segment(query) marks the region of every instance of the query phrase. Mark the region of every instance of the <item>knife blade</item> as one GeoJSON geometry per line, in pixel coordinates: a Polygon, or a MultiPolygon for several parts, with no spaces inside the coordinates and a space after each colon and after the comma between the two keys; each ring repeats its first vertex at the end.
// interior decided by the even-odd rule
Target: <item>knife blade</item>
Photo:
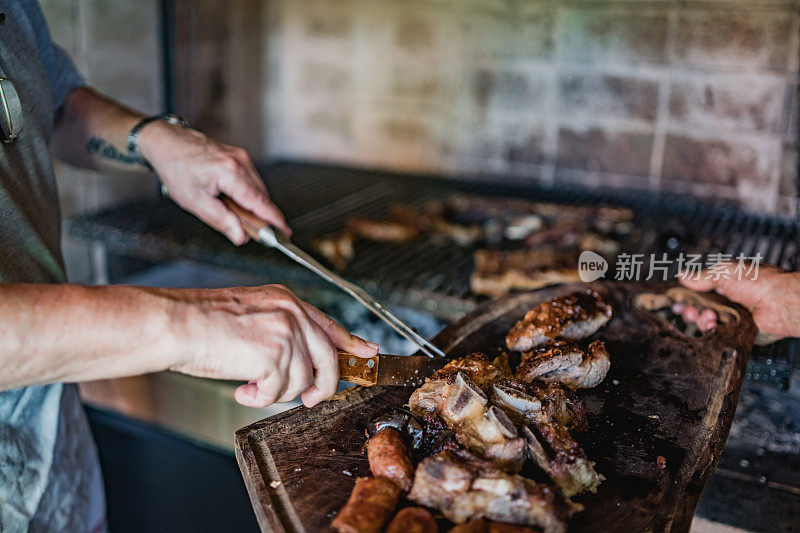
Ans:
{"type": "Polygon", "coordinates": [[[329,270],[304,251],[292,243],[290,239],[250,212],[240,206],[230,198],[222,196],[221,200],[240,220],[245,230],[250,237],[268,247],[277,249],[292,259],[343,290],[377,316],[398,333],[418,346],[421,352],[432,358],[446,358],[445,353],[440,349],[431,343],[389,311],[386,307],[361,288],[329,270]]]}
{"type": "Polygon", "coordinates": [[[431,374],[445,365],[447,361],[442,358],[432,358],[425,356],[408,356],[384,354],[380,354],[371,358],[361,358],[342,350],[337,350],[340,375],[340,379],[355,384],[369,387],[378,385],[401,386],[420,386],[431,374]]]}

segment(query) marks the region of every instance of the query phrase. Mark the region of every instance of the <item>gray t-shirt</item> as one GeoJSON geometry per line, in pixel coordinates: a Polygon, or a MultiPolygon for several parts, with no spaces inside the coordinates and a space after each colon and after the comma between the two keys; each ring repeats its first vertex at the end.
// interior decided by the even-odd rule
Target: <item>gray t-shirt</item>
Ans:
{"type": "MultiPolygon", "coordinates": [[[[71,90],[85,83],[63,50],[53,44],[38,3],[31,0],[4,0],[0,5],[6,19],[0,26],[0,69],[14,84],[22,102],[24,125],[19,137],[12,144],[0,144],[0,282],[56,283],[65,281],[60,244],[60,213],[49,145],[55,115],[71,90]]],[[[104,508],[101,477],[95,446],[74,384],[55,384],[0,392],[0,531],[90,531],[103,528],[104,508]]]]}

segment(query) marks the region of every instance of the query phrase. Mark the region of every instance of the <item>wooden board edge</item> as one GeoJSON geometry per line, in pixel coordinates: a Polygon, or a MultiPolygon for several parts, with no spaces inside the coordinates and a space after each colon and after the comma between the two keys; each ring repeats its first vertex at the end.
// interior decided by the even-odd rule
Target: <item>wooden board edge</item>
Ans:
{"type": "Polygon", "coordinates": [[[247,436],[236,431],[235,456],[246,487],[247,492],[260,529],[264,532],[271,531],[282,533],[286,531],[272,507],[272,499],[267,488],[247,436]],[[266,498],[261,495],[268,495],[266,498]]]}

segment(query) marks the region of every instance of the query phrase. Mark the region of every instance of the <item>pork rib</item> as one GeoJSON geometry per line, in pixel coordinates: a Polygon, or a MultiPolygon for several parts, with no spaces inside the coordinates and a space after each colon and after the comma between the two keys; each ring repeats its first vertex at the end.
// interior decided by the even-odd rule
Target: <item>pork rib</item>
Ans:
{"type": "Polygon", "coordinates": [[[522,360],[515,374],[515,378],[528,382],[538,379],[545,382],[559,382],[572,389],[585,388],[591,388],[602,382],[610,368],[610,358],[603,342],[598,340],[591,343],[585,351],[580,349],[577,345],[561,341],[555,341],[540,346],[522,354],[522,360]]]}
{"type": "Polygon", "coordinates": [[[560,533],[566,530],[565,521],[574,512],[582,508],[565,499],[556,491],[547,486],[522,477],[501,471],[490,462],[481,460],[463,450],[455,452],[446,451],[425,459],[418,466],[409,499],[419,504],[439,510],[447,518],[457,524],[482,519],[543,528],[545,533],[560,533]]]}
{"type": "Polygon", "coordinates": [[[506,338],[508,349],[519,351],[526,351],[546,342],[559,338],[567,340],[578,340],[593,334],[612,317],[612,309],[594,290],[586,290],[557,298],[540,304],[529,312],[511,328],[506,338]]]}

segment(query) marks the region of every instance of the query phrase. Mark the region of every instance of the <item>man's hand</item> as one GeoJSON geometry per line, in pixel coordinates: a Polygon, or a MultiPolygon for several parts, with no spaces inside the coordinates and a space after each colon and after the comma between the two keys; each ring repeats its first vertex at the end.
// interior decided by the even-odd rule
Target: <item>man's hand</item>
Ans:
{"type": "MultiPolygon", "coordinates": [[[[151,163],[172,198],[180,205],[223,233],[237,245],[248,240],[239,221],[216,197],[225,194],[262,219],[288,234],[290,231],[281,212],[270,200],[265,187],[245,150],[217,142],[194,130],[156,120],[145,125],[139,132],[138,145],[140,154],[151,163]]],[[[52,143],[55,154],[69,163],[87,168],[138,171],[146,170],[139,160],[128,155],[128,133],[144,116],[87,87],[80,87],[71,92],[56,117],[52,143]]]]}
{"type": "Polygon", "coordinates": [[[235,397],[241,404],[258,407],[290,400],[300,395],[306,405],[311,406],[335,393],[338,385],[338,361],[334,346],[362,357],[376,356],[378,346],[353,336],[317,309],[299,300],[286,287],[278,286],[208,290],[169,289],[122,286],[91,287],[66,284],[0,284],[0,390],[57,382],[77,382],[137,375],[170,369],[202,377],[250,381],[236,390],[235,397]]]}
{"type": "Polygon", "coordinates": [[[139,135],[139,151],[151,163],[170,195],[179,205],[224,234],[236,245],[247,242],[247,236],[239,220],[216,196],[226,194],[240,205],[287,234],[291,233],[282,213],[271,201],[266,189],[247,152],[243,149],[216,142],[198,131],[174,125],[161,121],[156,121],[144,126],[139,135]]]}
{"type": "Polygon", "coordinates": [[[173,370],[201,377],[248,380],[248,384],[236,388],[235,399],[242,405],[262,408],[275,402],[286,402],[301,395],[304,404],[310,407],[334,394],[337,390],[339,378],[336,347],[363,358],[376,356],[378,346],[352,335],[318,309],[300,300],[284,286],[271,285],[262,287],[180,292],[182,300],[177,301],[178,348],[185,354],[185,362],[172,366],[173,370]]]}
{"type": "MultiPolygon", "coordinates": [[[[800,337],[800,274],[787,272],[771,265],[760,265],[757,279],[705,279],[704,274],[697,279],[686,276],[680,277],[680,282],[686,287],[696,291],[714,291],[748,308],[752,313],[757,326],[762,333],[793,337],[800,337]]],[[[702,331],[706,331],[716,326],[717,320],[716,313],[711,310],[703,310],[677,303],[673,310],[682,315],[687,322],[695,322],[702,331]]],[[[729,271],[733,271],[735,265],[731,264],[729,271]]]]}

